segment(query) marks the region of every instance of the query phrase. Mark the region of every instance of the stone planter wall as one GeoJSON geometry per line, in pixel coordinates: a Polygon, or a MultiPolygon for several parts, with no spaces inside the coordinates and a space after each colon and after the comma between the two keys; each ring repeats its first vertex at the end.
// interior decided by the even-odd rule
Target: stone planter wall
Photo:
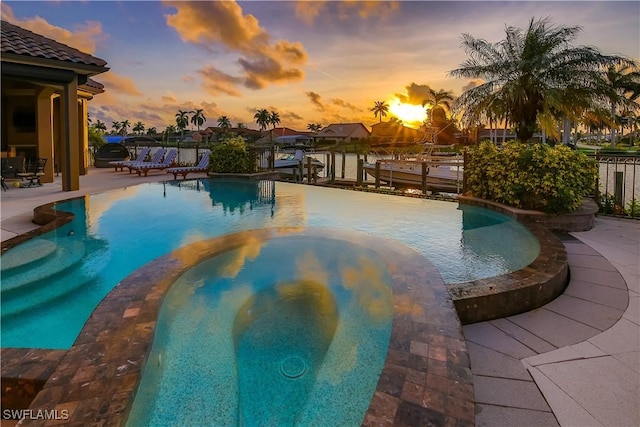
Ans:
{"type": "Polygon", "coordinates": [[[584,198],[581,206],[574,212],[563,214],[549,214],[539,211],[526,210],[483,199],[461,195],[457,198],[460,203],[487,208],[507,215],[525,224],[539,224],[553,231],[572,232],[587,231],[593,228],[596,215],[599,209],[597,204],[591,198],[584,198]]]}

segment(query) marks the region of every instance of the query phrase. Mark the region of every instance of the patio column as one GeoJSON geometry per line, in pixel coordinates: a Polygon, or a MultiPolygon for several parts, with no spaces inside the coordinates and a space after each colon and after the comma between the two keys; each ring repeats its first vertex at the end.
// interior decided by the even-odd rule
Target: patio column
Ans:
{"type": "Polygon", "coordinates": [[[69,82],[64,84],[61,96],[61,107],[63,119],[62,124],[62,152],[60,158],[60,166],[62,174],[62,187],[63,191],[75,191],[79,190],[79,172],[80,156],[79,149],[80,145],[78,129],[78,119],[77,90],[78,86],[76,77],[69,82]]]}
{"type": "Polygon", "coordinates": [[[88,138],[88,104],[86,99],[81,98],[77,100],[78,110],[78,117],[79,153],[79,171],[80,175],[86,175],[89,163],[88,138]]]}
{"type": "Polygon", "coordinates": [[[36,93],[36,124],[37,148],[38,156],[47,159],[47,163],[44,171],[45,175],[40,179],[44,183],[51,183],[54,179],[54,146],[53,125],[52,121],[53,113],[53,103],[52,96],[55,90],[51,88],[45,88],[36,93]]]}

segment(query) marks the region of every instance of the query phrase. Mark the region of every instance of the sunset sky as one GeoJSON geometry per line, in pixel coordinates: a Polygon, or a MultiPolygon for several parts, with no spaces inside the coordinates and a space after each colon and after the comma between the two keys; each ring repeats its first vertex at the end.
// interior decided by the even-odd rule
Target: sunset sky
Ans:
{"type": "Polygon", "coordinates": [[[2,19],[106,60],[111,71],[95,77],[107,90],[88,103],[91,117],[105,122],[109,130],[113,121],[141,122],[160,131],[173,124],[178,110],[204,109],[207,126],[216,126],[219,116],[227,116],[234,126],[240,121],[251,128],[258,128],[253,118],[257,109],[265,108],[279,113],[282,125],[304,131],[309,123],[361,122],[368,126],[378,121],[370,110],[376,101],[405,106],[395,115],[409,123],[414,112],[424,112],[420,105],[427,88],[450,90],[457,96],[473,81],[449,78],[448,72],[462,64],[467,57],[460,44],[463,32],[493,42],[503,40],[506,26],[526,28],[530,19],[549,17],[555,25],[579,26],[583,29],[574,45],[592,45],[604,53],[640,58],[640,1],[537,2],[533,1],[491,2],[377,1],[197,1],[2,1],[2,19]]]}

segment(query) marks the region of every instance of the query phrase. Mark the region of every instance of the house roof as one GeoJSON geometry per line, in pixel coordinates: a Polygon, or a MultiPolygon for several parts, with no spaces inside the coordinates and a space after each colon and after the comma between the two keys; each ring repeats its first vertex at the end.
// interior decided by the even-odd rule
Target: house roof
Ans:
{"type": "Polygon", "coordinates": [[[320,130],[317,134],[318,137],[349,137],[353,135],[356,131],[360,130],[364,130],[368,134],[370,134],[369,130],[361,123],[334,123],[336,124],[331,124],[320,130]]]}
{"type": "Polygon", "coordinates": [[[6,21],[2,20],[0,24],[1,40],[1,46],[0,51],[3,55],[10,54],[20,55],[24,57],[39,58],[49,60],[54,60],[77,65],[101,67],[105,67],[107,62],[101,59],[51,39],[14,25],[6,21]]]}

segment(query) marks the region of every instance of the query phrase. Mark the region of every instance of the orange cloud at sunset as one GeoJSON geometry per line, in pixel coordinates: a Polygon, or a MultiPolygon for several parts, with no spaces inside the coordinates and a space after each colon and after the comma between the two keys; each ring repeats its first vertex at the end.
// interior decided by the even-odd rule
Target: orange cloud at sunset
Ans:
{"type": "Polygon", "coordinates": [[[227,94],[238,96],[238,91],[232,86],[241,84],[250,89],[260,89],[276,82],[281,83],[302,80],[304,73],[299,67],[306,63],[307,55],[301,43],[282,40],[273,42],[270,35],[260,25],[258,20],[253,15],[244,15],[241,7],[235,2],[230,1],[218,2],[195,2],[165,1],[164,4],[176,8],[176,14],[165,15],[167,24],[176,30],[183,41],[196,44],[210,51],[217,45],[221,45],[231,52],[236,52],[242,55],[237,61],[243,73],[242,77],[232,76],[210,67],[200,72],[207,80],[204,85],[210,92],[227,94]],[[223,84],[214,83],[207,76],[216,75],[223,78],[223,84]]]}
{"type": "Polygon", "coordinates": [[[229,75],[211,66],[208,66],[197,71],[203,79],[203,86],[209,94],[214,95],[225,94],[233,96],[241,96],[241,93],[234,87],[242,81],[243,79],[229,75]]]}
{"type": "Polygon", "coordinates": [[[121,76],[111,71],[108,72],[100,75],[99,79],[101,83],[105,84],[105,89],[124,95],[137,96],[142,96],[142,93],[137,89],[136,85],[133,80],[127,77],[121,76]]]}

